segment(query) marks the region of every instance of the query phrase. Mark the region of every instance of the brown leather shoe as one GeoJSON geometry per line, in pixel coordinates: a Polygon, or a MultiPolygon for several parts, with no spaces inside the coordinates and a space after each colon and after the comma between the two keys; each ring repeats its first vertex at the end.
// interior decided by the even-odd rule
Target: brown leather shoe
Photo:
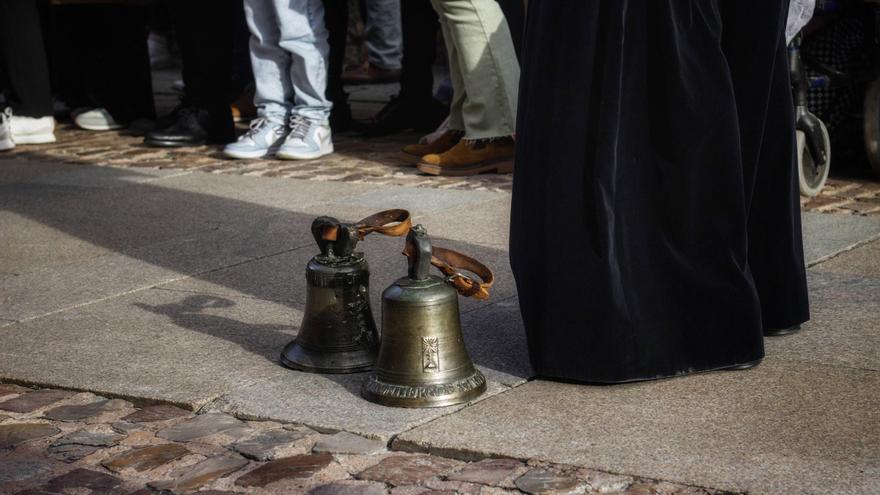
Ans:
{"type": "Polygon", "coordinates": [[[249,86],[230,106],[232,115],[235,122],[249,121],[256,117],[257,112],[254,103],[254,92],[255,90],[253,86],[249,86]]]}
{"type": "Polygon", "coordinates": [[[430,154],[423,156],[417,167],[420,171],[430,175],[453,176],[468,176],[485,172],[508,173],[513,172],[513,161],[515,148],[514,141],[510,138],[503,138],[490,141],[469,141],[462,140],[445,152],[438,154],[430,154]]]}
{"type": "Polygon", "coordinates": [[[344,84],[372,84],[396,82],[400,79],[401,69],[386,69],[373,66],[367,61],[362,66],[346,71],[341,75],[341,79],[344,84]]]}
{"type": "Polygon", "coordinates": [[[412,144],[405,146],[402,151],[410,158],[414,158],[420,161],[423,156],[431,154],[439,154],[449,150],[459,142],[462,136],[461,131],[448,130],[432,141],[422,143],[412,144]]]}

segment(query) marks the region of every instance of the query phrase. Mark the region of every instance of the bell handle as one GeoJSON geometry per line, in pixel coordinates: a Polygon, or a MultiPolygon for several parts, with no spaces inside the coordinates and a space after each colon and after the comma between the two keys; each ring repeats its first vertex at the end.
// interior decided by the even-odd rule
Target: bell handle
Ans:
{"type": "MultiPolygon", "coordinates": [[[[456,251],[434,246],[430,260],[431,265],[437,267],[447,278],[447,282],[463,296],[481,300],[489,299],[489,290],[494,282],[494,274],[487,266],[473,258],[456,251]],[[462,273],[464,270],[477,276],[481,280],[477,280],[472,276],[462,273]]],[[[415,255],[412,243],[408,243],[403,254],[410,258],[415,255]]]]}
{"type": "Polygon", "coordinates": [[[321,216],[314,219],[311,226],[311,232],[320,250],[322,255],[327,256],[331,255],[332,244],[337,235],[336,233],[341,223],[335,218],[327,216],[321,216]],[[333,239],[328,238],[330,232],[333,232],[333,239]]]}
{"type": "Polygon", "coordinates": [[[356,225],[361,241],[368,234],[375,232],[387,236],[398,237],[407,235],[412,227],[410,211],[402,209],[392,209],[379,212],[369,216],[359,221],[356,225]]]}
{"type": "MultiPolygon", "coordinates": [[[[406,235],[410,230],[412,226],[411,221],[411,215],[409,211],[402,209],[392,209],[379,212],[369,216],[355,223],[354,226],[357,230],[358,240],[363,240],[366,235],[375,232],[383,235],[397,237],[406,235]]],[[[323,239],[329,241],[336,241],[339,236],[339,231],[343,228],[343,224],[339,224],[333,229],[327,229],[322,234],[323,239]]]]}

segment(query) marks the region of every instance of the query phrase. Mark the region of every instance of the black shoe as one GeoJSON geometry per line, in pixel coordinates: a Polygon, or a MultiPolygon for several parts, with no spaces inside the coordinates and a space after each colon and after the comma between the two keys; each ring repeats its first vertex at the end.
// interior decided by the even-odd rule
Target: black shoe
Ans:
{"type": "Polygon", "coordinates": [[[448,115],[449,107],[431,97],[424,100],[413,100],[409,98],[394,96],[375,117],[361,124],[360,129],[363,135],[370,137],[379,137],[410,129],[425,133],[434,131],[448,115]]]}
{"type": "Polygon", "coordinates": [[[780,336],[795,333],[801,330],[801,325],[797,324],[789,327],[781,328],[765,328],[763,332],[765,336],[780,336]]]}
{"type": "Polygon", "coordinates": [[[233,137],[231,126],[228,132],[219,132],[215,129],[225,127],[214,122],[208,111],[191,107],[186,107],[177,111],[176,119],[169,125],[163,128],[158,128],[146,134],[144,141],[146,145],[161,147],[175,147],[198,146],[210,143],[224,143],[230,141],[233,137]]]}
{"type": "Polygon", "coordinates": [[[761,358],[753,361],[735,365],[723,368],[721,369],[728,371],[733,371],[749,369],[757,366],[761,362],[761,358]]]}
{"type": "Polygon", "coordinates": [[[428,100],[416,105],[416,117],[412,128],[417,132],[426,133],[434,132],[449,115],[450,107],[432,98],[428,100]]]}
{"type": "Polygon", "coordinates": [[[329,118],[329,122],[332,132],[336,133],[340,132],[344,132],[351,129],[353,124],[351,108],[347,101],[340,104],[334,103],[329,118]]]}
{"type": "Polygon", "coordinates": [[[408,100],[396,96],[392,96],[390,101],[373,117],[362,124],[361,131],[364,136],[371,137],[377,137],[391,134],[412,128],[415,122],[415,105],[411,104],[408,100]]]}

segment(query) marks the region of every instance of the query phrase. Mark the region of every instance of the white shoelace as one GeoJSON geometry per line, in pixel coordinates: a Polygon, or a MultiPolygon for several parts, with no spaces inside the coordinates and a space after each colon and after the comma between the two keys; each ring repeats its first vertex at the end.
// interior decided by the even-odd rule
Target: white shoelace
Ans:
{"type": "Polygon", "coordinates": [[[258,118],[251,121],[249,126],[249,130],[244,134],[244,137],[251,138],[260,132],[267,124],[268,120],[264,118],[258,118]]]}
{"type": "Polygon", "coordinates": [[[311,126],[309,120],[304,117],[297,115],[291,117],[289,125],[291,130],[289,136],[298,139],[305,139],[311,126]]]}

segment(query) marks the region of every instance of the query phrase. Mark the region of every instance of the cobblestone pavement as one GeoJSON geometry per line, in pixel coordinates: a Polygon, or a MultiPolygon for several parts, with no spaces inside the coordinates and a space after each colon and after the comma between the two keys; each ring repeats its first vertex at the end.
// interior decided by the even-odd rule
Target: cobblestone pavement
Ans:
{"type": "Polygon", "coordinates": [[[424,454],[389,451],[384,443],[345,433],[321,433],[301,426],[264,421],[243,421],[221,413],[197,414],[168,405],[137,407],[125,400],[103,398],[93,394],[47,389],[36,390],[10,384],[0,384],[0,494],[56,495],[183,493],[221,494],[225,493],[339,495],[467,495],[616,493],[636,495],[708,494],[717,492],[671,483],[640,479],[569,466],[508,459],[485,459],[471,462],[424,454]]]}
{"type": "Polygon", "coordinates": [[[333,135],[336,153],[315,160],[293,161],[269,159],[247,160],[234,160],[225,158],[217,146],[171,149],[153,148],[143,145],[142,138],[113,132],[89,132],[62,125],[56,133],[58,141],[52,145],[20,146],[1,156],[37,160],[57,161],[65,163],[123,167],[148,167],[170,169],[195,169],[203,171],[228,174],[398,185],[476,190],[510,191],[512,182],[512,175],[487,174],[465,179],[426,176],[418,172],[400,151],[404,145],[418,140],[419,134],[405,133],[390,137],[365,139],[351,133],[333,135]]]}
{"type": "MultiPolygon", "coordinates": [[[[35,160],[56,161],[66,163],[121,167],[146,167],[176,169],[195,169],[216,173],[350,182],[473,190],[511,191],[513,175],[486,174],[467,178],[432,177],[420,174],[400,150],[405,144],[416,141],[419,136],[413,133],[404,133],[389,137],[366,139],[350,132],[334,135],[336,153],[316,160],[290,161],[269,159],[251,160],[233,160],[223,157],[218,147],[209,146],[179,149],[160,149],[143,146],[141,138],[114,132],[92,132],[75,129],[68,125],[62,125],[57,133],[59,142],[51,145],[21,146],[1,156],[35,160]]],[[[819,196],[811,199],[801,198],[805,210],[825,213],[880,216],[880,181],[857,179],[831,178],[819,196]]]]}

